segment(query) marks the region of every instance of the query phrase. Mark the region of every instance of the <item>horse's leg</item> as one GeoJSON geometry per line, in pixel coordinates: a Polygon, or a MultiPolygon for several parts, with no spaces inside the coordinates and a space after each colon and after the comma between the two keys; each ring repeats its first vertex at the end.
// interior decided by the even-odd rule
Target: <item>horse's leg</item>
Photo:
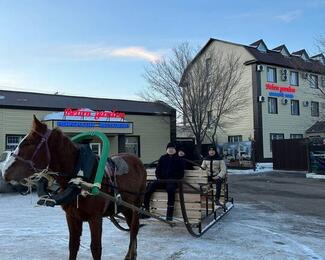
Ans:
{"type": "Polygon", "coordinates": [[[76,260],[77,258],[77,254],[79,249],[80,243],[80,239],[82,232],[82,221],[71,216],[67,214],[66,213],[67,224],[68,222],[69,234],[69,260],[76,260]]]}
{"type": "Polygon", "coordinates": [[[127,223],[130,229],[130,238],[129,249],[127,254],[125,258],[125,260],[135,260],[137,256],[137,236],[139,228],[139,216],[138,212],[130,210],[127,210],[124,215],[125,215],[127,223]]]}
{"type": "Polygon", "coordinates": [[[89,224],[91,235],[91,246],[90,244],[92,255],[94,260],[99,260],[101,259],[102,249],[102,217],[100,214],[99,216],[95,216],[91,218],[88,222],[89,222],[89,224]]]}

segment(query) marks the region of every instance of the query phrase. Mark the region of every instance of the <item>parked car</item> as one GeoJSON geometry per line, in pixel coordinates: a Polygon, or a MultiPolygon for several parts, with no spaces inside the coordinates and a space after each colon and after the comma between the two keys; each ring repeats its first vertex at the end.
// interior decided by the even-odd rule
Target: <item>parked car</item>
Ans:
{"type": "Polygon", "coordinates": [[[0,193],[3,192],[11,192],[13,191],[13,187],[7,183],[3,180],[2,175],[3,170],[6,163],[9,159],[11,152],[12,151],[4,151],[0,156],[0,193]]]}
{"type": "Polygon", "coordinates": [[[3,170],[6,163],[9,159],[11,152],[12,151],[4,151],[0,156],[0,170],[1,176],[3,171],[3,170]]]}

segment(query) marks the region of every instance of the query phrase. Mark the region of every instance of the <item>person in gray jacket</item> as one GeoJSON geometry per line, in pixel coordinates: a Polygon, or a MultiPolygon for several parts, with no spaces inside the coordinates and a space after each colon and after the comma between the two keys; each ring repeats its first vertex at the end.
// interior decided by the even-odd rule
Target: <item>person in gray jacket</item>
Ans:
{"type": "Polygon", "coordinates": [[[207,171],[208,179],[209,182],[215,182],[216,186],[216,188],[215,203],[218,205],[222,205],[219,200],[220,200],[221,188],[222,183],[225,179],[227,175],[227,170],[226,165],[224,161],[218,154],[214,146],[209,146],[208,156],[204,158],[201,167],[207,171]]]}

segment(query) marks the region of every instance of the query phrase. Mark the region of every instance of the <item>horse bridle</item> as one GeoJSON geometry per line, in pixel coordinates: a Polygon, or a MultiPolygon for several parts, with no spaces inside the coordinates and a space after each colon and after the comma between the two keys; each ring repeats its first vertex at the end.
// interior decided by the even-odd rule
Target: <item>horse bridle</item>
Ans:
{"type": "Polygon", "coordinates": [[[21,157],[14,153],[11,155],[20,161],[21,161],[29,165],[31,169],[35,172],[39,170],[40,169],[35,168],[35,164],[34,160],[39,151],[43,144],[45,144],[46,149],[47,163],[47,167],[49,166],[51,159],[48,143],[48,140],[50,136],[52,131],[50,129],[46,129],[48,130],[43,134],[35,130],[31,130],[42,138],[41,139],[40,143],[37,146],[31,158],[32,159],[27,160],[21,157]]]}

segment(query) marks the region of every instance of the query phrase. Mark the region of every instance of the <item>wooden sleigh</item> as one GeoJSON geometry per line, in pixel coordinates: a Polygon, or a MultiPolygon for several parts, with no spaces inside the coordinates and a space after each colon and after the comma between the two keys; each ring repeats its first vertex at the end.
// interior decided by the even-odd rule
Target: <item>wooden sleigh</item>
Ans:
{"type": "MultiPolygon", "coordinates": [[[[94,183],[87,183],[81,180],[79,184],[83,189],[89,190],[92,195],[103,197],[112,201],[116,204],[116,207],[128,207],[137,212],[151,216],[151,220],[144,220],[147,222],[159,221],[169,224],[170,226],[181,225],[185,226],[190,234],[195,237],[199,237],[215,224],[233,208],[233,198],[229,198],[228,193],[228,184],[227,179],[223,182],[220,200],[224,206],[219,206],[215,204],[215,185],[208,181],[207,172],[199,168],[192,170],[186,170],[183,180],[177,181],[178,187],[176,194],[173,221],[168,221],[165,219],[167,207],[167,193],[163,190],[159,190],[154,193],[151,199],[150,207],[150,213],[144,210],[136,207],[123,201],[118,195],[114,196],[105,193],[99,190],[104,172],[104,163],[107,159],[109,152],[109,144],[107,138],[101,133],[92,132],[90,133],[83,133],[73,137],[73,141],[78,142],[90,136],[96,136],[100,138],[104,144],[102,154],[94,183]]],[[[128,231],[128,228],[125,227],[124,218],[117,214],[110,218],[113,224],[121,230],[128,231]]],[[[156,180],[154,167],[147,170],[147,184],[152,181],[156,180]]],[[[174,180],[164,180],[174,182],[174,180]]]]}

